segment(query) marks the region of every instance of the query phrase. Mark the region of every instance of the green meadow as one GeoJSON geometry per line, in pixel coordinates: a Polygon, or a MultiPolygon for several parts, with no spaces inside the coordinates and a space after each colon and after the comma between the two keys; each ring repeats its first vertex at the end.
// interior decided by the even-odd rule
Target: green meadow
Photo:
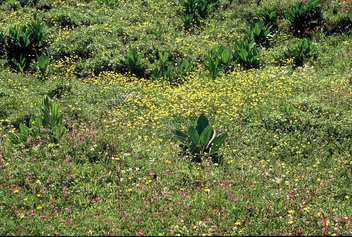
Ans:
{"type": "Polygon", "coordinates": [[[0,0],[0,235],[121,235],[125,236],[204,235],[304,235],[332,236],[352,235],[352,1],[333,0],[285,1],[271,0],[0,0]]]}

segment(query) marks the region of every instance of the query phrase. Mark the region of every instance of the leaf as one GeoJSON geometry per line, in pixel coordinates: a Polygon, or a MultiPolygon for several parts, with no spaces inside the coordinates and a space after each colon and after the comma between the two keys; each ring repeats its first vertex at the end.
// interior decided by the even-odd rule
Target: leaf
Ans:
{"type": "Polygon", "coordinates": [[[190,153],[193,154],[199,154],[201,150],[201,148],[197,145],[193,143],[192,143],[189,148],[190,153]]]}
{"type": "Polygon", "coordinates": [[[211,126],[209,124],[203,131],[200,136],[200,143],[204,145],[207,145],[211,137],[213,130],[211,126]]]}
{"type": "Polygon", "coordinates": [[[25,124],[21,123],[20,122],[19,128],[21,133],[25,134],[29,134],[29,129],[25,124]]]}
{"type": "Polygon", "coordinates": [[[188,138],[188,136],[184,133],[178,130],[172,130],[172,133],[182,142],[186,142],[188,138]]]}
{"type": "Polygon", "coordinates": [[[164,62],[167,62],[169,57],[169,53],[165,52],[160,54],[159,55],[160,59],[164,62]]]}
{"type": "Polygon", "coordinates": [[[191,126],[188,130],[188,135],[191,140],[193,144],[198,145],[200,144],[199,134],[198,134],[197,130],[193,127],[191,126]]]}
{"type": "Polygon", "coordinates": [[[220,134],[213,139],[212,142],[210,149],[210,155],[217,153],[219,149],[224,142],[227,137],[227,133],[223,133],[221,134],[220,134]]]}
{"type": "Polygon", "coordinates": [[[230,58],[231,55],[229,50],[226,48],[224,48],[221,54],[221,58],[224,63],[227,64],[229,62],[230,58]]]}
{"type": "Polygon", "coordinates": [[[182,61],[181,62],[179,67],[183,74],[184,73],[191,71],[192,66],[190,62],[186,59],[182,61]]]}
{"type": "Polygon", "coordinates": [[[27,141],[27,140],[30,134],[29,128],[24,124],[22,123],[20,123],[19,127],[19,131],[20,130],[18,134],[15,134],[15,138],[14,140],[18,142],[15,144],[24,143],[27,141]]]}
{"type": "Polygon", "coordinates": [[[45,54],[41,54],[38,58],[38,65],[41,70],[45,70],[46,66],[47,68],[48,62],[48,58],[45,54]]]}
{"type": "Polygon", "coordinates": [[[201,134],[205,128],[209,125],[209,121],[208,120],[204,114],[201,114],[197,121],[197,124],[196,129],[199,135],[200,134],[201,134]]]}

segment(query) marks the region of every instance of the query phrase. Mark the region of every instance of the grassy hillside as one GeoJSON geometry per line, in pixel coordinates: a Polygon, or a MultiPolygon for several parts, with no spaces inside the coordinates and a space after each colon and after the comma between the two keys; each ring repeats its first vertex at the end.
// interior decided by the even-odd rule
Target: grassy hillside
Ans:
{"type": "Polygon", "coordinates": [[[324,1],[234,0],[66,0],[0,0],[0,235],[310,235],[352,235],[352,36],[352,1],[324,1]],[[209,120],[212,128],[206,128],[204,116],[209,120]]]}

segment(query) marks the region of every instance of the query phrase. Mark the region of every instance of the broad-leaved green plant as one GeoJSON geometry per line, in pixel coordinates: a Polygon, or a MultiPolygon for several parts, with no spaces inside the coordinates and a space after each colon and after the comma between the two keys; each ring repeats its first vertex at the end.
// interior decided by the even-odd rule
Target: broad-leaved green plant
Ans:
{"type": "Polygon", "coordinates": [[[197,120],[196,128],[192,126],[188,128],[187,132],[183,132],[178,130],[172,130],[173,133],[178,139],[182,144],[180,145],[183,150],[184,151],[192,156],[192,160],[199,161],[206,157],[211,157],[213,161],[218,163],[221,161],[219,151],[220,148],[224,143],[227,137],[227,133],[219,133],[214,130],[210,124],[208,118],[202,113],[197,120]]]}

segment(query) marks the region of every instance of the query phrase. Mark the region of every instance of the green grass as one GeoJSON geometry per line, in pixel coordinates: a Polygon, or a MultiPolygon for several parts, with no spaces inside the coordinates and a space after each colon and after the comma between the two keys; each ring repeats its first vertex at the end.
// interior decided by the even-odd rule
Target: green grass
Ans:
{"type": "Polygon", "coordinates": [[[203,63],[210,49],[222,45],[231,48],[236,40],[245,38],[258,1],[220,1],[220,8],[206,18],[191,32],[185,31],[181,18],[182,10],[177,1],[88,1],[39,0],[36,5],[23,4],[27,1],[7,0],[0,2],[0,31],[7,35],[10,26],[26,24],[37,11],[49,33],[46,51],[51,61],[52,73],[43,79],[37,70],[34,61],[23,74],[10,69],[0,37],[0,235],[279,235],[352,235],[352,77],[351,73],[352,45],[350,28],[337,25],[339,20],[351,14],[351,7],[346,3],[334,1],[322,3],[324,25],[322,30],[308,35],[317,47],[317,58],[296,69],[291,59],[284,59],[284,52],[298,39],[291,34],[285,13],[296,1],[261,0],[259,6],[278,10],[278,28],[268,48],[258,48],[260,55],[260,68],[245,70],[235,63],[213,80],[203,63]],[[178,141],[171,132],[175,129],[183,131],[194,125],[201,112],[208,117],[214,129],[229,134],[221,150],[223,162],[218,164],[206,159],[198,163],[183,154],[178,141]],[[51,143],[44,133],[37,139],[29,138],[25,144],[16,145],[11,142],[11,134],[18,132],[20,123],[28,123],[30,118],[40,116],[43,98],[47,95],[57,102],[62,112],[66,131],[59,143],[51,143]],[[170,66],[185,58],[192,60],[193,68],[176,86],[162,80],[153,80],[148,76],[157,66],[159,52],[169,52],[170,66]],[[146,68],[146,78],[138,78],[124,71],[124,61],[133,47],[142,55],[146,68]]]}

